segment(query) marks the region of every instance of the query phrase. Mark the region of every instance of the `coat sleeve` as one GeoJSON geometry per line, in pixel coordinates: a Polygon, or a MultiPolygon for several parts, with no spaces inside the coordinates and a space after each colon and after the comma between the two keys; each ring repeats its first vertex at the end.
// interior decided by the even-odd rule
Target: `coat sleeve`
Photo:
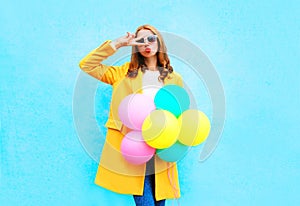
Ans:
{"type": "Polygon", "coordinates": [[[109,57],[109,56],[113,55],[116,51],[113,47],[110,46],[110,40],[109,40],[105,42],[100,46],[92,51],[80,61],[79,66],[83,71],[97,79],[105,83],[113,85],[113,84],[119,80],[124,77],[127,71],[128,65],[125,64],[121,66],[111,66],[102,64],[101,62],[109,57]]]}

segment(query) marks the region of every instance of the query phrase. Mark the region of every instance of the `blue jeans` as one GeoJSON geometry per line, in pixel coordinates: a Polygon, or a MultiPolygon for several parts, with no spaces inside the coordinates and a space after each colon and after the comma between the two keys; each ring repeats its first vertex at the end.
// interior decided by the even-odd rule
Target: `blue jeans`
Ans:
{"type": "Polygon", "coordinates": [[[136,206],[164,206],[165,204],[165,200],[156,201],[155,198],[155,175],[153,174],[151,175],[146,175],[145,178],[144,187],[144,191],[143,195],[134,195],[134,200],[136,204],[136,206]]]}
{"type": "Polygon", "coordinates": [[[143,195],[133,195],[136,206],[165,206],[165,200],[156,201],[155,198],[155,181],[154,162],[154,158],[153,158],[147,163],[145,179],[144,184],[144,190],[143,195]]]}

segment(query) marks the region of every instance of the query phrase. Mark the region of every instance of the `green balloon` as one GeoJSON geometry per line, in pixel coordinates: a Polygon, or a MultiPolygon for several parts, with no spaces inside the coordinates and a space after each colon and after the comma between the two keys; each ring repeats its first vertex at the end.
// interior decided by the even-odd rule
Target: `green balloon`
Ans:
{"type": "Polygon", "coordinates": [[[182,114],[181,113],[190,108],[190,101],[189,96],[185,89],[177,85],[167,85],[158,90],[154,100],[156,107],[156,109],[161,109],[166,110],[172,113],[177,117],[178,117],[182,114]]]}
{"type": "Polygon", "coordinates": [[[178,141],[175,143],[170,147],[166,149],[157,149],[156,152],[159,157],[163,160],[169,162],[176,162],[183,158],[187,152],[189,148],[189,146],[183,145],[178,141]]]}

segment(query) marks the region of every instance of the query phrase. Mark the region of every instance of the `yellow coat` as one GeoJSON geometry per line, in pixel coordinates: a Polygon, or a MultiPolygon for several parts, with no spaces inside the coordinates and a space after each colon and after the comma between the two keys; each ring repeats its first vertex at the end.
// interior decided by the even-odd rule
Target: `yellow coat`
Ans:
{"type": "MultiPolygon", "coordinates": [[[[136,78],[128,78],[125,76],[129,67],[129,63],[126,63],[120,66],[110,66],[101,64],[102,61],[116,52],[110,45],[110,41],[106,41],[102,45],[91,52],[81,60],[79,66],[85,72],[99,80],[113,86],[112,99],[110,107],[110,112],[108,121],[106,122],[106,126],[108,129],[107,134],[95,180],[96,184],[112,191],[123,194],[127,194],[142,195],[145,175],[146,164],[138,165],[134,165],[127,162],[123,157],[120,151],[120,147],[123,136],[130,130],[124,126],[123,126],[117,115],[118,106],[123,99],[130,94],[135,93],[142,93],[142,77],[143,73],[140,70],[136,78]]],[[[176,163],[168,163],[155,156],[155,194],[156,200],[176,198],[180,198],[180,193],[177,169],[176,163]]],[[[182,86],[182,78],[176,73],[174,72],[170,74],[170,78],[166,78],[164,84],[174,84],[182,86]]]]}

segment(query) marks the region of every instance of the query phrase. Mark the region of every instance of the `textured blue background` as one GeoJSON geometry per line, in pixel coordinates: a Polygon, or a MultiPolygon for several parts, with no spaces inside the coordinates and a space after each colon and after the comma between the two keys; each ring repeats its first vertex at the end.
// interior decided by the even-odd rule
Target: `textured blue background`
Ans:
{"type": "MultiPolygon", "coordinates": [[[[80,71],[78,65],[80,59],[104,40],[118,37],[128,31],[132,32],[141,24],[149,23],[161,30],[178,34],[199,46],[208,56],[216,68],[222,81],[226,95],[226,123],[220,143],[211,157],[203,163],[198,162],[201,147],[193,149],[180,163],[180,182],[182,191],[181,206],[192,205],[300,205],[300,137],[299,133],[300,77],[299,63],[300,55],[300,6],[298,1],[203,1],[93,1],[89,0],[83,1],[15,1],[1,2],[0,17],[0,72],[1,76],[0,99],[0,131],[1,139],[0,206],[25,205],[132,205],[133,201],[131,196],[114,194],[93,184],[97,164],[85,151],[79,141],[73,124],[72,101],[76,79],[80,71]]],[[[107,97],[111,89],[99,83],[107,97]]],[[[105,118],[97,112],[97,121],[103,124],[105,118]]],[[[175,205],[176,201],[168,201],[168,205],[175,205]]],[[[96,95],[100,97],[99,90],[96,95]]]]}

